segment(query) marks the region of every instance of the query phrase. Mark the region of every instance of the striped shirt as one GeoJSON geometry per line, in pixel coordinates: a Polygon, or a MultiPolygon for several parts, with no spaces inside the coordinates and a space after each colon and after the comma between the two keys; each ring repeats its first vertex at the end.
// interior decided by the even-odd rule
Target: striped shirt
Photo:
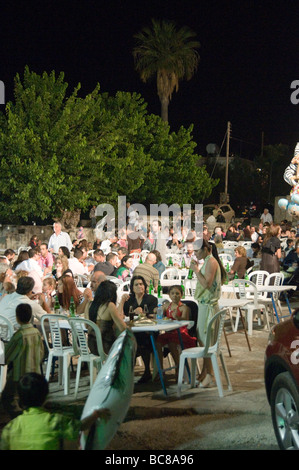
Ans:
{"type": "Polygon", "coordinates": [[[147,284],[148,288],[151,280],[152,281],[155,288],[157,288],[159,280],[159,271],[151,265],[145,262],[144,264],[140,265],[137,266],[133,272],[133,276],[142,276],[145,280],[147,284]]]}
{"type": "Polygon", "coordinates": [[[31,372],[40,373],[40,366],[44,353],[44,348],[42,339],[39,331],[30,324],[22,324],[19,329],[5,346],[5,362],[8,366],[8,376],[12,378],[15,381],[19,381],[24,374],[31,372]]]}

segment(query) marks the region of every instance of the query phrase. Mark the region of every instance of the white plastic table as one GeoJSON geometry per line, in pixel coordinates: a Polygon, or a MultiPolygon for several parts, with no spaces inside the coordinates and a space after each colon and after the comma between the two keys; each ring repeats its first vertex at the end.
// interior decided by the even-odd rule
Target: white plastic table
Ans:
{"type": "MultiPolygon", "coordinates": [[[[268,286],[262,285],[264,286],[256,286],[258,292],[266,292],[270,293],[273,307],[278,322],[280,321],[275,302],[273,294],[278,293],[284,293],[286,301],[290,314],[291,315],[292,313],[288,298],[287,293],[290,290],[296,290],[298,286],[290,285],[277,285],[279,286],[271,285],[266,285],[268,286]]],[[[222,285],[222,293],[226,292],[227,293],[231,293],[235,292],[235,289],[233,285],[233,282],[237,283],[237,279],[236,281],[233,281],[226,285],[222,285]]],[[[249,292],[253,292],[253,288],[250,287],[246,288],[249,292]]]]}
{"type": "Polygon", "coordinates": [[[167,392],[163,376],[163,370],[160,363],[157,351],[154,333],[159,333],[164,330],[165,332],[170,331],[177,330],[180,343],[182,349],[184,349],[180,331],[181,327],[185,326],[189,329],[194,325],[194,321],[165,321],[161,320],[156,324],[151,325],[133,326],[131,328],[132,332],[137,333],[145,332],[149,334],[150,336],[154,354],[162,387],[165,395],[167,395],[167,392]]]}

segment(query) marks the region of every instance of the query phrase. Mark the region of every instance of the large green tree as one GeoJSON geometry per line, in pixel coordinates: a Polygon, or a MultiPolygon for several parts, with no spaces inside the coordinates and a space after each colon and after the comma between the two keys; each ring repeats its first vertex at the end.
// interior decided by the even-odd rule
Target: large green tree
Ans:
{"type": "Polygon", "coordinates": [[[146,82],[156,76],[158,94],[161,104],[161,116],[164,121],[168,121],[168,108],[173,92],[178,90],[180,80],[185,79],[190,80],[193,76],[197,69],[199,58],[197,50],[201,44],[195,39],[196,33],[186,26],[178,29],[174,23],[169,21],[159,21],[153,19],[151,27],[144,27],[140,32],[135,35],[136,44],[133,50],[136,71],[139,72],[142,81],[146,82]]]}
{"type": "Polygon", "coordinates": [[[0,115],[0,216],[9,218],[15,214],[25,220],[34,216],[44,219],[60,215],[62,211],[87,210],[91,204],[104,202],[115,204],[119,195],[126,195],[128,199],[145,204],[152,203],[188,203],[197,202],[204,190],[210,193],[216,182],[210,179],[206,171],[197,165],[200,156],[195,153],[196,144],[192,137],[192,129],[181,128],[177,133],[170,132],[169,125],[158,116],[148,114],[144,101],[139,94],[120,92],[113,96],[100,92],[99,84],[91,94],[83,98],[79,96],[80,86],[68,94],[63,74],[56,77],[55,73],[38,75],[26,67],[23,80],[17,75],[15,81],[15,100],[7,104],[5,114],[0,115]]]}

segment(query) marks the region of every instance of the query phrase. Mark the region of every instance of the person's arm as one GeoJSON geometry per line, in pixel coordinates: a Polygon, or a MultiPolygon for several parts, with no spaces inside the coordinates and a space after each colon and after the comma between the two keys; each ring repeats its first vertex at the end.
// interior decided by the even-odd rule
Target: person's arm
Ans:
{"type": "Polygon", "coordinates": [[[127,325],[123,320],[120,315],[118,310],[115,304],[111,302],[110,301],[109,308],[109,312],[118,330],[122,332],[123,331],[126,329],[127,329],[127,325]]]}
{"type": "Polygon", "coordinates": [[[182,315],[180,319],[181,320],[189,320],[190,313],[190,309],[187,305],[183,305],[180,307],[181,313],[182,311],[182,315]]]}
{"type": "Polygon", "coordinates": [[[190,264],[192,270],[196,273],[197,278],[199,282],[205,289],[209,289],[211,287],[215,277],[217,269],[218,264],[216,260],[214,259],[210,259],[207,264],[206,266],[205,275],[203,275],[201,271],[199,269],[198,263],[195,262],[195,260],[192,260],[191,265],[190,264]]]}
{"type": "Polygon", "coordinates": [[[83,302],[78,305],[76,311],[77,315],[83,315],[88,302],[93,300],[93,297],[92,292],[90,288],[86,288],[83,293],[84,300],[83,301],[83,302]]]}

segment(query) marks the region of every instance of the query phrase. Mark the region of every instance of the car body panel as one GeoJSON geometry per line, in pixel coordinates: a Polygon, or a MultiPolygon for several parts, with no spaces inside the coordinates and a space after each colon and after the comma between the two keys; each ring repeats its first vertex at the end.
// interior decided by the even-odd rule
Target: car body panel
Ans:
{"type": "Polygon", "coordinates": [[[235,212],[229,204],[217,204],[219,205],[213,204],[208,204],[203,206],[203,216],[207,216],[213,213],[213,211],[218,205],[219,209],[220,210],[221,210],[225,219],[226,223],[231,223],[231,222],[235,217],[235,212]]]}
{"type": "Polygon", "coordinates": [[[271,387],[276,376],[281,372],[288,371],[291,375],[299,390],[299,329],[295,325],[293,318],[288,319],[288,320],[281,322],[273,327],[271,334],[271,339],[270,339],[265,352],[265,367],[264,371],[265,375],[265,383],[268,400],[270,399],[271,387]]]}

